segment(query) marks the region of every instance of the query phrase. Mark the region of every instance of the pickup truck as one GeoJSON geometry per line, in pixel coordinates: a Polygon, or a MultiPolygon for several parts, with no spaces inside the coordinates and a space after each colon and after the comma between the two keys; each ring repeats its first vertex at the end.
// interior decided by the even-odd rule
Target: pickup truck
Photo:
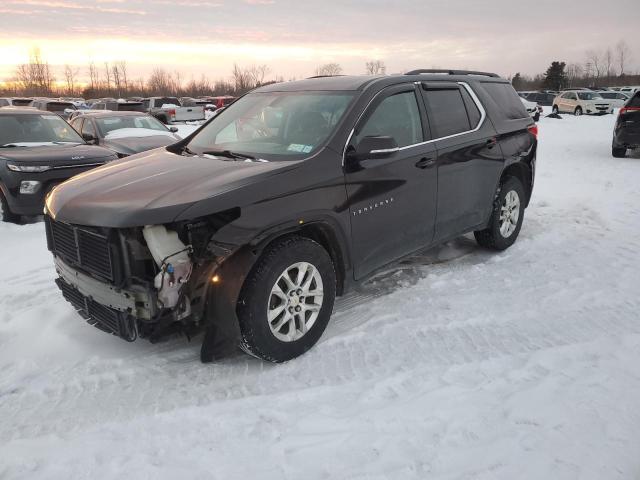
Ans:
{"type": "Polygon", "coordinates": [[[183,107],[180,102],[176,97],[151,97],[142,101],[147,112],[165,124],[171,124],[192,121],[205,120],[204,107],[200,106],[183,107]]]}

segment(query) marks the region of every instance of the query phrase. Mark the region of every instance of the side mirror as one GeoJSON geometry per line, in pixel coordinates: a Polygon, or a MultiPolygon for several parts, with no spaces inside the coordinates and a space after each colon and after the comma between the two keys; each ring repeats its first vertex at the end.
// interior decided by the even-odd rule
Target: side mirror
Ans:
{"type": "Polygon", "coordinates": [[[354,154],[357,161],[372,159],[378,159],[387,158],[400,150],[395,139],[390,136],[367,136],[362,139],[355,148],[354,154]]]}
{"type": "Polygon", "coordinates": [[[83,132],[82,137],[87,143],[97,143],[97,140],[92,134],[84,133],[83,132]]]}
{"type": "Polygon", "coordinates": [[[170,127],[169,129],[172,133],[176,133],[178,132],[178,128],[174,126],[170,127]]]}

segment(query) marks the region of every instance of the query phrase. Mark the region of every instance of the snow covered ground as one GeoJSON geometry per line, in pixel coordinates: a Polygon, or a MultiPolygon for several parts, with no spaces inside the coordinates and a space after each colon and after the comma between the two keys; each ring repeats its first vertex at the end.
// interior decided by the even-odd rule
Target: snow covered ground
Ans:
{"type": "Polygon", "coordinates": [[[128,344],[88,326],[63,300],[53,282],[54,274],[41,223],[20,226],[0,225],[0,479],[322,479],[640,479],[640,157],[613,159],[609,150],[614,117],[567,117],[563,120],[541,119],[537,184],[519,241],[508,251],[496,254],[478,248],[467,236],[415,257],[381,275],[337,303],[333,319],[320,343],[304,357],[283,365],[266,364],[243,355],[205,366],[198,362],[199,342],[177,339],[156,346],[141,342],[128,344]]]}

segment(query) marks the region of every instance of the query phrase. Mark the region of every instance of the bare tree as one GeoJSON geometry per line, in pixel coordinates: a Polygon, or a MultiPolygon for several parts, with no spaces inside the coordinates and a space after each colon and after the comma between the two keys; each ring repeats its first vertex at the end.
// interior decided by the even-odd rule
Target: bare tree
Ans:
{"type": "Polygon", "coordinates": [[[263,84],[264,84],[265,78],[270,72],[270,68],[265,64],[260,65],[256,65],[252,66],[249,70],[251,79],[253,84],[251,88],[255,88],[263,84]]]}
{"type": "Polygon", "coordinates": [[[315,73],[316,76],[333,76],[340,75],[343,70],[341,66],[337,63],[329,63],[317,67],[315,73]]]}
{"type": "Polygon", "coordinates": [[[604,66],[603,68],[606,73],[607,80],[610,80],[613,72],[614,56],[612,51],[610,47],[607,47],[603,55],[603,62],[604,66]]]}
{"type": "Polygon", "coordinates": [[[16,66],[15,79],[16,83],[21,87],[25,94],[32,95],[48,95],[52,93],[52,89],[55,79],[50,68],[49,64],[42,59],[39,48],[35,48],[30,52],[29,63],[16,66]]]}
{"type": "Polygon", "coordinates": [[[113,64],[111,68],[114,86],[116,93],[117,96],[120,97],[122,96],[122,86],[120,73],[119,68],[117,64],[113,64]]]}
{"type": "Polygon", "coordinates": [[[588,75],[592,73],[596,81],[600,78],[602,73],[603,67],[603,63],[602,58],[599,52],[595,50],[588,50],[586,53],[586,68],[588,75]]]}
{"type": "Polygon", "coordinates": [[[99,74],[94,62],[90,60],[88,68],[89,79],[90,81],[89,85],[92,92],[96,91],[98,89],[100,80],[99,78],[99,74]]]}
{"type": "Polygon", "coordinates": [[[168,72],[161,68],[154,69],[146,83],[147,88],[150,94],[155,95],[160,95],[169,93],[173,93],[173,82],[171,77],[168,72]]]}
{"type": "Polygon", "coordinates": [[[66,86],[66,90],[67,94],[71,96],[75,95],[76,89],[76,80],[79,73],[78,69],[66,64],[64,67],[64,74],[66,86]]]}
{"type": "Polygon", "coordinates": [[[568,65],[566,70],[567,74],[568,84],[570,87],[573,86],[575,81],[583,75],[584,70],[582,66],[576,63],[573,63],[568,65]]]}
{"type": "Polygon", "coordinates": [[[127,74],[127,66],[126,61],[123,60],[116,63],[116,64],[119,70],[120,79],[123,86],[125,92],[127,92],[129,88],[127,74]]]}
{"type": "Polygon", "coordinates": [[[386,75],[386,66],[383,61],[379,60],[374,60],[366,62],[366,74],[371,75],[386,75]]]}
{"type": "Polygon", "coordinates": [[[240,93],[245,92],[251,89],[253,85],[253,76],[250,68],[242,67],[236,64],[234,64],[232,75],[232,79],[234,86],[235,90],[240,93]]]}
{"type": "Polygon", "coordinates": [[[107,92],[111,92],[111,82],[112,74],[111,69],[108,62],[104,62],[105,72],[105,80],[106,84],[105,87],[107,92]]]}
{"type": "Polygon", "coordinates": [[[630,50],[628,45],[624,39],[621,39],[616,45],[616,59],[617,65],[619,69],[619,75],[621,76],[625,75],[625,68],[629,60],[630,56],[630,50]]]}

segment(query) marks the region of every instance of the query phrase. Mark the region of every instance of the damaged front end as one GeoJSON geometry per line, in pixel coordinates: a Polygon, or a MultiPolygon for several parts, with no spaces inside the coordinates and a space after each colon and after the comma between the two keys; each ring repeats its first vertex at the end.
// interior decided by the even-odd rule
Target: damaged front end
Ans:
{"type": "Polygon", "coordinates": [[[217,243],[212,239],[218,230],[238,217],[240,212],[235,209],[195,221],[130,228],[101,228],[72,225],[46,217],[47,245],[54,255],[54,261],[59,277],[56,281],[64,296],[90,324],[131,342],[140,337],[155,342],[172,333],[181,332],[190,336],[206,325],[211,312],[206,307],[216,273],[225,260],[234,254],[236,247],[217,243]]]}

